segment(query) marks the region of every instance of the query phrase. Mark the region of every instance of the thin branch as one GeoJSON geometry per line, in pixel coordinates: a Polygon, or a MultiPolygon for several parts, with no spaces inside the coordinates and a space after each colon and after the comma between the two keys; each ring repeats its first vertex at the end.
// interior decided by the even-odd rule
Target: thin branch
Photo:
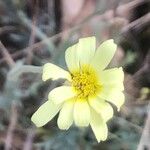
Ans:
{"type": "Polygon", "coordinates": [[[137,150],[142,150],[146,149],[149,150],[150,148],[150,103],[148,106],[148,114],[145,125],[141,138],[138,146],[137,150]]]}
{"type": "Polygon", "coordinates": [[[127,33],[132,29],[133,29],[139,32],[140,30],[146,27],[149,27],[150,25],[150,13],[147,13],[147,14],[140,18],[135,20],[136,21],[131,22],[130,24],[126,26],[122,29],[122,33],[126,34],[127,33]]]}
{"type": "Polygon", "coordinates": [[[133,123],[128,121],[123,118],[115,116],[114,117],[120,121],[121,121],[126,124],[135,129],[140,133],[142,133],[142,131],[143,129],[139,126],[133,123]]]}
{"type": "MultiPolygon", "coordinates": [[[[16,53],[12,54],[12,58],[16,59],[18,57],[23,55],[27,55],[27,50],[30,49],[33,51],[39,50],[35,48],[43,47],[41,46],[46,45],[48,44],[46,43],[49,43],[58,38],[64,35],[65,34],[69,34],[72,30],[72,32],[78,28],[76,26],[75,28],[69,29],[54,35],[54,36],[47,38],[46,38],[43,40],[32,45],[25,48],[21,50],[18,50],[16,53]]],[[[4,58],[0,60],[0,64],[8,60],[5,58],[4,58]]]]}
{"type": "Polygon", "coordinates": [[[18,65],[18,67],[15,67],[17,68],[11,70],[11,72],[9,72],[8,76],[8,80],[17,80],[21,74],[26,73],[42,73],[42,67],[29,65],[18,65]],[[13,79],[12,77],[13,75],[13,79]]]}
{"type": "MultiPolygon", "coordinates": [[[[44,45],[45,43],[47,47],[50,52],[53,52],[54,45],[53,44],[50,40],[50,38],[48,38],[46,34],[40,30],[37,26],[33,25],[30,19],[28,19],[26,15],[21,11],[18,11],[18,15],[22,22],[22,25],[26,26],[30,31],[34,26],[35,34],[36,36],[43,41],[44,45]]],[[[27,49],[31,48],[30,49],[34,48],[34,46],[30,46],[25,49],[29,48],[27,49]]]]}
{"type": "Polygon", "coordinates": [[[5,33],[16,31],[16,28],[13,26],[2,26],[4,27],[0,27],[0,35],[1,35],[5,33]]]}
{"type": "MultiPolygon", "coordinates": [[[[32,29],[31,27],[31,33],[29,41],[29,47],[34,44],[35,40],[35,37],[36,33],[35,28],[37,21],[38,6],[38,1],[36,1],[35,4],[34,8],[34,12],[32,20],[32,26],[31,24],[32,29]]],[[[32,49],[28,48],[30,49],[27,49],[27,55],[28,53],[27,58],[27,64],[31,64],[33,53],[32,54],[32,49]]]]}
{"type": "Polygon", "coordinates": [[[9,123],[8,131],[6,136],[5,145],[5,150],[10,150],[12,148],[13,136],[13,132],[15,128],[17,121],[18,117],[17,106],[15,103],[12,103],[11,112],[10,125],[9,123]]]}
{"type": "Polygon", "coordinates": [[[0,49],[2,53],[2,54],[6,60],[6,61],[11,68],[15,63],[8,51],[2,43],[0,40],[0,49]]]}
{"type": "MultiPolygon", "coordinates": [[[[26,56],[27,52],[26,54],[27,49],[38,50],[35,48],[38,48],[42,46],[43,45],[49,46],[48,47],[50,52],[52,52],[52,50],[54,50],[49,48],[53,46],[52,41],[63,36],[63,35],[70,34],[70,33],[75,31],[79,29],[94,17],[96,16],[103,15],[105,16],[105,12],[106,14],[107,10],[99,10],[97,11],[96,11],[92,14],[87,17],[77,25],[74,25],[76,26],[70,28],[70,29],[65,30],[59,33],[54,35],[55,36],[48,37],[37,27],[35,25],[35,30],[36,36],[40,38],[41,39],[43,40],[41,41],[36,43],[24,49],[20,50],[15,54],[12,54],[12,58],[14,58],[14,59],[19,56],[22,55],[20,56],[24,55],[22,54],[23,52],[26,56]]],[[[22,11],[19,11],[18,14],[20,18],[23,23],[23,25],[25,24],[30,30],[32,27],[31,21],[30,21],[22,11]]],[[[125,9],[123,10],[127,10],[129,11],[132,7],[132,5],[133,7],[135,3],[136,4],[140,3],[140,0],[135,0],[134,3],[132,2],[118,6],[117,11],[118,11],[123,8],[125,9]]],[[[4,59],[0,60],[0,64],[4,62],[5,61],[6,61],[5,57],[4,59]]]]}
{"type": "Polygon", "coordinates": [[[32,129],[28,131],[28,134],[26,140],[24,144],[23,150],[32,150],[33,140],[35,133],[34,134],[34,129],[32,129]]]}

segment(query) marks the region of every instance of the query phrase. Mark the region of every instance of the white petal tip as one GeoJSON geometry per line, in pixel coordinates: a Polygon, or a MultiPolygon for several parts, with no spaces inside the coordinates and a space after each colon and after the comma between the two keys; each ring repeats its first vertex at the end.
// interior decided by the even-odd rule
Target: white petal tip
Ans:
{"type": "Polygon", "coordinates": [[[117,109],[118,113],[119,112],[121,108],[119,106],[117,109]]]}
{"type": "Polygon", "coordinates": [[[67,128],[58,126],[60,130],[68,130],[69,128],[70,127],[67,128]]]}
{"type": "Polygon", "coordinates": [[[42,75],[42,80],[45,82],[47,79],[43,76],[42,75]]]}
{"type": "Polygon", "coordinates": [[[62,126],[61,127],[57,121],[58,127],[61,131],[62,130],[68,130],[62,126]]]}
{"type": "Polygon", "coordinates": [[[107,137],[103,138],[104,139],[100,138],[96,138],[97,142],[100,143],[102,141],[106,141],[107,137]]]}
{"type": "Polygon", "coordinates": [[[88,127],[89,125],[89,121],[88,123],[86,122],[82,123],[84,122],[75,122],[75,125],[78,127],[82,127],[80,128],[84,127],[88,127]]]}
{"type": "Polygon", "coordinates": [[[114,42],[114,39],[110,39],[107,41],[114,42]]]}
{"type": "Polygon", "coordinates": [[[105,41],[103,41],[108,43],[111,44],[113,46],[115,47],[113,48],[117,48],[117,46],[114,40],[115,39],[110,39],[105,41]]]}
{"type": "Polygon", "coordinates": [[[33,115],[31,118],[31,120],[34,124],[35,126],[39,128],[40,127],[42,127],[42,125],[37,122],[34,117],[33,115]]]}
{"type": "Polygon", "coordinates": [[[114,39],[109,39],[105,41],[111,43],[114,44],[115,44],[115,43],[114,39]]]}

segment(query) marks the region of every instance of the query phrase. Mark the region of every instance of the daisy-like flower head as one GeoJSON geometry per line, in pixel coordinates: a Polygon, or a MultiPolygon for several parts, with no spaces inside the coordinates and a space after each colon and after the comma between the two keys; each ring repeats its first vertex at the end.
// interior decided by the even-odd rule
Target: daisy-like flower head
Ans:
{"type": "Polygon", "coordinates": [[[32,119],[36,126],[40,127],[44,125],[49,121],[59,112],[59,116],[57,122],[59,128],[65,130],[69,129],[69,128],[74,122],[76,126],[83,127],[90,125],[93,131],[98,142],[101,140],[103,141],[106,140],[108,133],[107,124],[106,126],[107,121],[113,117],[113,110],[110,104],[111,103],[117,107],[118,111],[124,102],[124,96],[123,92],[124,88],[123,84],[124,74],[122,68],[118,68],[108,69],[104,70],[110,62],[114,55],[117,47],[113,40],[111,39],[104,42],[96,49],[96,41],[95,37],[89,37],[80,39],[78,43],[68,48],[65,53],[65,58],[67,66],[69,71],[65,71],[65,70],[53,64],[49,63],[45,64],[43,68],[43,73],[42,77],[43,81],[50,79],[57,80],[55,79],[63,78],[67,80],[69,84],[58,87],[54,89],[50,92],[48,96],[48,100],[33,114],[32,119]]]}

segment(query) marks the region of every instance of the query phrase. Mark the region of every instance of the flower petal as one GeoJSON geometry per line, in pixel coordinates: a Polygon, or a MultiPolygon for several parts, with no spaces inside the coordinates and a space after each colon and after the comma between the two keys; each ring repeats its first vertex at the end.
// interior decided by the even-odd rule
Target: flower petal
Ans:
{"type": "Polygon", "coordinates": [[[102,83],[106,84],[109,83],[107,84],[114,82],[123,82],[124,78],[124,73],[122,67],[118,68],[114,68],[105,70],[100,73],[100,79],[102,83]]]}
{"type": "Polygon", "coordinates": [[[80,64],[89,64],[89,63],[93,57],[95,53],[96,47],[96,40],[94,36],[92,37],[90,37],[79,39],[78,47],[77,51],[78,49],[78,55],[80,64]]]}
{"type": "Polygon", "coordinates": [[[110,62],[114,55],[116,50],[117,46],[111,38],[110,40],[108,40],[102,43],[98,48],[91,62],[91,66],[92,64],[97,70],[101,70],[105,69],[110,62]]]}
{"type": "Polygon", "coordinates": [[[118,68],[115,68],[106,70],[99,72],[99,75],[100,85],[101,83],[104,88],[105,89],[112,91],[112,89],[115,90],[113,89],[118,89],[118,91],[122,91],[124,90],[124,86],[123,82],[124,78],[124,72],[122,71],[122,67],[118,68]]]}
{"type": "Polygon", "coordinates": [[[49,100],[47,101],[41,106],[39,108],[33,115],[31,119],[34,124],[38,127],[44,126],[47,122],[48,122],[57,114],[61,107],[61,105],[56,105],[51,101],[49,100]]]}
{"type": "Polygon", "coordinates": [[[71,126],[73,122],[73,106],[74,108],[75,99],[71,99],[67,101],[63,104],[61,111],[60,109],[60,111],[59,116],[57,122],[58,125],[60,129],[65,130],[69,129],[70,125],[71,126]]]}
{"type": "Polygon", "coordinates": [[[106,124],[104,120],[103,120],[101,116],[92,109],[91,110],[91,119],[90,124],[93,131],[98,142],[100,142],[100,140],[105,141],[107,138],[108,133],[108,129],[106,124]]]}
{"type": "Polygon", "coordinates": [[[78,126],[85,127],[83,126],[88,126],[90,121],[90,109],[88,104],[86,100],[77,99],[74,106],[74,112],[73,112],[75,124],[78,126]]]}
{"type": "Polygon", "coordinates": [[[77,44],[76,44],[72,46],[67,49],[65,53],[65,58],[67,66],[70,72],[73,72],[71,71],[75,70],[79,68],[79,60],[77,56],[77,44]]]}
{"type": "Polygon", "coordinates": [[[48,99],[53,101],[55,104],[59,104],[65,101],[66,100],[67,100],[74,97],[76,94],[73,90],[71,86],[62,86],[58,87],[54,89],[49,93],[48,98],[48,99]]]}
{"type": "Polygon", "coordinates": [[[61,68],[51,63],[46,63],[43,67],[43,69],[42,80],[45,81],[49,79],[56,80],[60,78],[63,78],[69,80],[71,79],[69,72],[68,72],[61,68]]]}
{"type": "Polygon", "coordinates": [[[103,88],[104,89],[100,92],[102,93],[99,93],[98,97],[99,97],[106,100],[110,102],[116,106],[119,112],[121,106],[124,104],[125,98],[124,94],[120,91],[119,90],[114,88],[115,89],[103,88]]]}
{"type": "Polygon", "coordinates": [[[93,99],[89,99],[89,103],[94,110],[101,115],[105,122],[106,122],[113,117],[113,109],[110,104],[104,101],[104,100],[97,97],[98,98],[93,99]]]}

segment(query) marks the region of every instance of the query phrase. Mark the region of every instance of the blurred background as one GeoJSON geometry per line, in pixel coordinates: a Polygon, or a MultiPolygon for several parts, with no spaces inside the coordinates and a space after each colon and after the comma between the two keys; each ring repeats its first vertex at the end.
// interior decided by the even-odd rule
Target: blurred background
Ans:
{"type": "Polygon", "coordinates": [[[150,99],[150,0],[57,0],[0,0],[0,150],[91,150],[150,150],[150,109],[149,105],[150,99]],[[80,37],[96,36],[98,45],[106,39],[113,38],[118,45],[117,51],[110,65],[112,67],[119,66],[123,66],[125,77],[124,81],[126,102],[119,113],[114,107],[115,115],[108,123],[109,131],[108,139],[104,142],[97,143],[97,142],[90,128],[86,128],[80,129],[73,126],[67,131],[62,131],[58,129],[56,122],[57,116],[49,123],[42,128],[36,128],[32,123],[30,118],[40,105],[46,100],[48,92],[54,88],[61,85],[63,81],[51,81],[43,82],[41,79],[42,65],[47,62],[51,62],[66,69],[64,57],[66,48],[75,43],[80,37]]]}

